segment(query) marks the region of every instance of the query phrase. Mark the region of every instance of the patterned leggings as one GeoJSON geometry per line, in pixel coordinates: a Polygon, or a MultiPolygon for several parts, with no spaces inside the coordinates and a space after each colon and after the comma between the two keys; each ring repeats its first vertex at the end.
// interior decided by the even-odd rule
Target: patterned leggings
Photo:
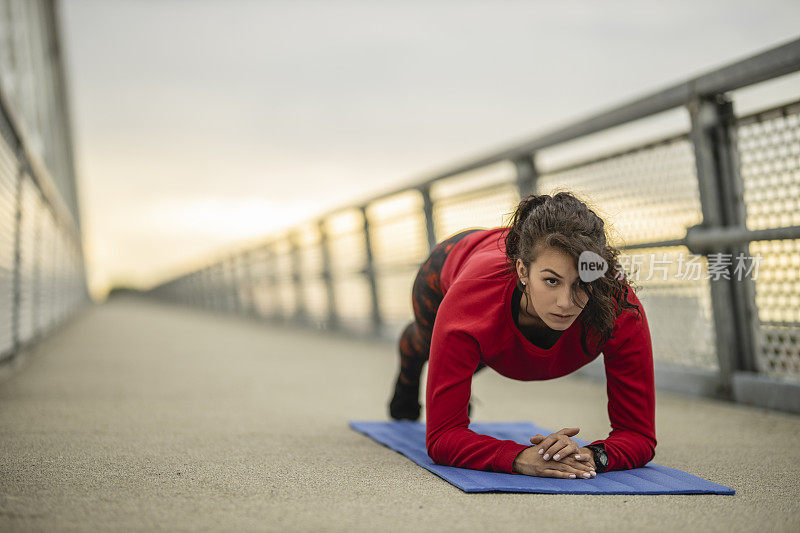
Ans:
{"type": "MultiPolygon", "coordinates": [[[[402,332],[399,342],[400,366],[399,381],[407,386],[418,387],[422,368],[429,358],[431,338],[435,317],[443,297],[440,281],[440,274],[446,258],[456,243],[471,233],[479,230],[472,229],[461,232],[436,245],[428,258],[421,266],[413,284],[412,295],[412,302],[415,319],[402,332]]],[[[476,372],[485,366],[481,364],[476,372]]]]}

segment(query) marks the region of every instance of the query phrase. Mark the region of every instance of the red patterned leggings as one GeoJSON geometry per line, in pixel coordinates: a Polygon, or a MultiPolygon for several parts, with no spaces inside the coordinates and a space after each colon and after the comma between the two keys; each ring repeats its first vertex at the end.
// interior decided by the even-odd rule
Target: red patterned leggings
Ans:
{"type": "MultiPolygon", "coordinates": [[[[428,258],[421,266],[413,284],[412,295],[412,303],[415,320],[410,323],[402,332],[399,342],[400,366],[399,381],[406,385],[418,386],[422,368],[429,357],[431,338],[435,317],[443,297],[440,281],[440,274],[446,258],[456,243],[469,234],[479,230],[472,229],[461,232],[436,245],[428,258]]],[[[482,363],[475,372],[484,367],[482,363]]]]}

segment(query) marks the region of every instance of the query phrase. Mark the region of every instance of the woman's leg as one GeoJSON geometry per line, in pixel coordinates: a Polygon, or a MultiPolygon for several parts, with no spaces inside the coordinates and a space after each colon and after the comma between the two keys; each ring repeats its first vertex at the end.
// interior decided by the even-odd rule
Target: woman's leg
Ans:
{"type": "Polygon", "coordinates": [[[395,386],[394,394],[389,407],[391,417],[397,419],[406,419],[415,420],[419,418],[420,407],[419,400],[419,386],[421,371],[429,356],[431,338],[436,314],[443,297],[439,278],[444,261],[454,245],[468,234],[478,230],[467,230],[448,239],[434,247],[429,257],[420,268],[415,279],[412,291],[412,303],[415,319],[402,332],[399,342],[400,367],[395,386]]]}

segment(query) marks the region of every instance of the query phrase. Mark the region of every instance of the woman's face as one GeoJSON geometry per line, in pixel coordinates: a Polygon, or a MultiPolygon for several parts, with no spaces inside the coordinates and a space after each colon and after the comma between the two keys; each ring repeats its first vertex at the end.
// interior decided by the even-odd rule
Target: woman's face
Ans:
{"type": "Polygon", "coordinates": [[[521,259],[517,259],[516,268],[518,276],[524,284],[525,294],[521,302],[522,312],[527,314],[530,318],[537,319],[553,330],[566,330],[578,316],[588,301],[588,297],[585,291],[579,289],[575,291],[575,296],[581,305],[577,305],[573,302],[571,289],[579,277],[574,260],[561,250],[552,247],[542,248],[535,261],[526,268],[521,259]]]}

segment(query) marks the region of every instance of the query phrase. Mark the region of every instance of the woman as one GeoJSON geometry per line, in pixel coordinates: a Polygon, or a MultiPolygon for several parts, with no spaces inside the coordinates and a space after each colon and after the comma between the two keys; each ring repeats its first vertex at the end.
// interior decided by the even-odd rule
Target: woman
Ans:
{"type": "Polygon", "coordinates": [[[618,250],[608,245],[603,220],[572,194],[563,192],[552,195],[530,195],[519,204],[508,228],[463,231],[436,246],[417,274],[412,293],[415,320],[402,333],[399,344],[401,365],[390,407],[392,418],[416,420],[419,416],[419,382],[422,366],[430,357],[426,393],[426,443],[429,456],[438,464],[475,469],[548,477],[591,478],[598,472],[641,467],[653,458],[656,444],[652,348],[646,315],[617,264],[618,250]],[[519,380],[543,380],[565,376],[590,362],[602,352],[607,377],[608,409],[612,430],[609,436],[582,448],[571,439],[579,428],[566,428],[548,436],[534,435],[529,446],[474,433],[468,429],[472,375],[487,365],[506,377],[519,380]],[[609,267],[598,279],[580,275],[577,269],[579,254],[589,251],[601,257],[609,267]]]}

